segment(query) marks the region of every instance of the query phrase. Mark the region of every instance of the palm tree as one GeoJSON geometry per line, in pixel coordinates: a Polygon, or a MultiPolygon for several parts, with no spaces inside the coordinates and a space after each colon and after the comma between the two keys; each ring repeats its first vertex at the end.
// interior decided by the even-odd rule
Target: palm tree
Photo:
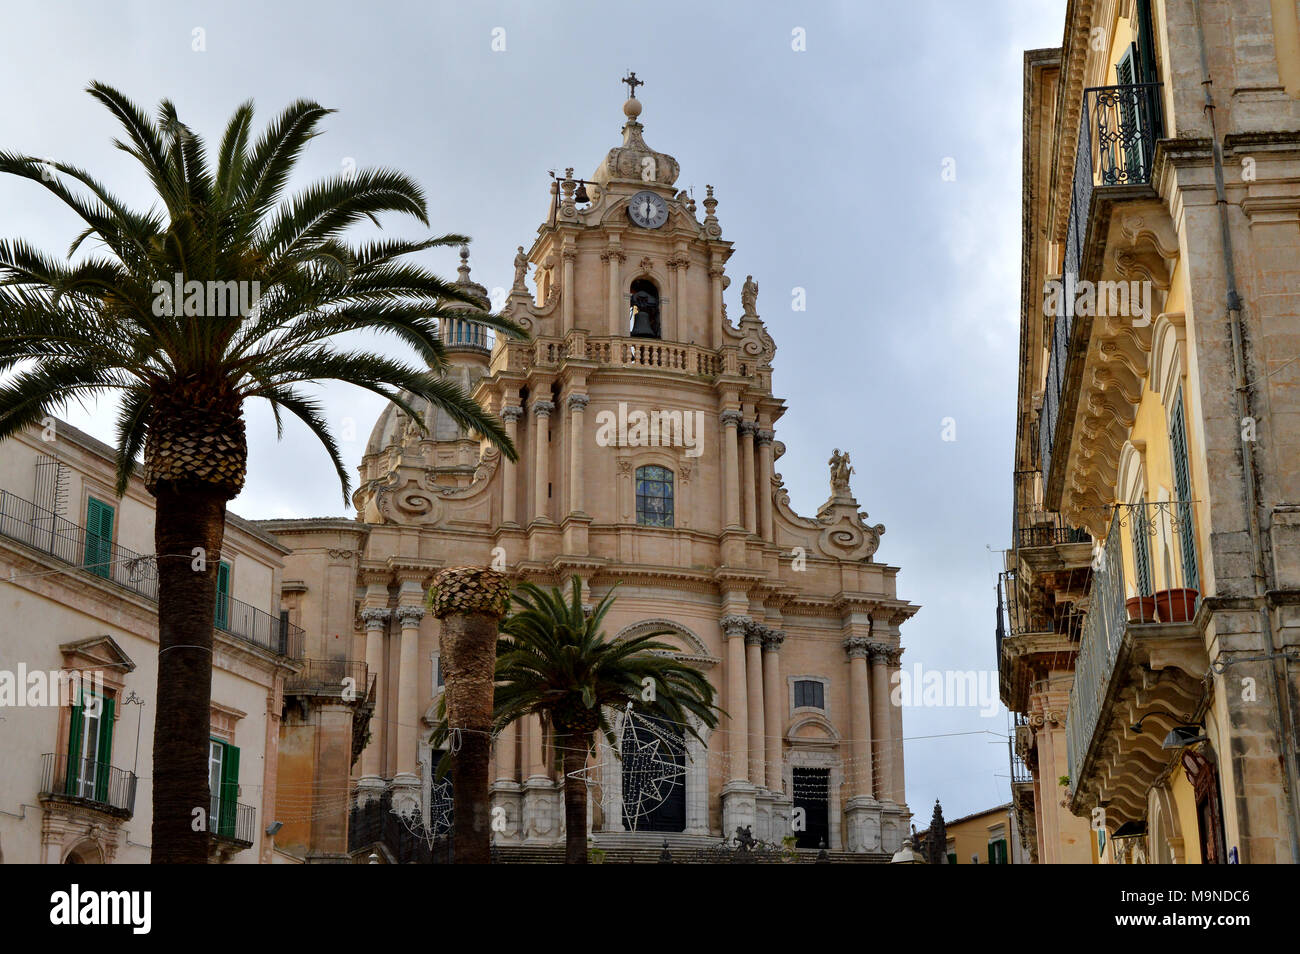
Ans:
{"type": "Polygon", "coordinates": [[[581,602],[581,579],[574,575],[568,601],[558,586],[546,591],[529,582],[521,584],[514,597],[520,608],[503,622],[497,657],[493,723],[500,728],[526,715],[538,715],[552,728],[555,750],[559,753],[564,779],[566,863],[587,863],[587,789],[578,774],[583,770],[601,732],[617,751],[618,745],[608,713],[632,703],[640,714],[674,723],[698,738],[686,715],[690,713],[711,729],[719,723],[714,689],[700,671],[677,658],[669,644],[656,640],[668,631],[657,631],[614,642],[607,640],[601,625],[616,597],[612,590],[588,613],[581,602]]]}
{"type": "Polygon", "coordinates": [[[116,424],[118,493],[123,491],[142,451],[144,484],[156,499],[155,545],[159,579],[159,657],[154,746],[153,862],[206,862],[207,833],[191,829],[192,811],[209,805],[207,761],[216,576],[224,533],[226,503],[244,486],[247,456],[243,404],[252,397],[269,401],[279,433],[284,411],[298,418],[324,445],[337,471],[347,506],[350,482],[322,405],[299,385],[337,379],[383,395],[418,422],[417,398],[443,410],[460,426],[480,432],[513,460],[514,451],[501,424],[440,373],[446,365],[436,320],[452,313],[520,337],[517,325],[486,312],[484,303],[405,258],[412,253],[468,241],[462,236],[346,242],[348,227],[396,211],[428,225],[424,192],[405,174],[383,168],[336,175],[286,198],[287,180],[328,110],[311,101],[295,101],[252,142],[253,105],[241,104],[226,126],[213,169],[204,141],[181,121],[172,102],[162,101],[155,122],[117,90],[96,82],[87,91],[113,114],[126,133],[115,144],[142,164],[158,202],[147,211],[132,210],[88,172],[71,165],[0,152],[0,171],[39,182],[86,223],[63,260],[45,255],[20,240],[0,241],[0,372],[12,375],[0,389],[0,439],[39,421],[66,402],[116,390],[121,398],[116,424]],[[369,351],[342,348],[336,336],[363,329],[390,335],[416,351],[425,369],[369,351]],[[72,261],[87,238],[95,240],[95,252],[72,261]]]}

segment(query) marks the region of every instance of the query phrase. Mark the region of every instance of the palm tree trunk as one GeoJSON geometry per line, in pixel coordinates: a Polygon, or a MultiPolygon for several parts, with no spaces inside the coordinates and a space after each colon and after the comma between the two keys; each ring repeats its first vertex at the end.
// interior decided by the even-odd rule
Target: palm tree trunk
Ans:
{"type": "Polygon", "coordinates": [[[224,533],[226,493],[207,489],[168,490],[156,490],[155,551],[158,557],[159,656],[152,771],[153,779],[152,863],[208,863],[209,838],[207,826],[197,824],[210,812],[209,769],[210,707],[217,576],[224,533]],[[204,570],[194,570],[195,547],[203,550],[204,570]]]}
{"type": "Polygon", "coordinates": [[[587,797],[587,786],[580,776],[586,765],[586,756],[589,740],[579,734],[565,734],[559,740],[563,753],[566,847],[565,864],[588,864],[587,797]]]}
{"type": "Polygon", "coordinates": [[[443,658],[448,725],[459,740],[452,758],[455,864],[490,864],[490,805],[489,772],[496,651],[499,623],[509,599],[508,586],[500,573],[476,568],[452,568],[441,572],[435,577],[432,601],[435,614],[441,621],[440,645],[443,658]]]}

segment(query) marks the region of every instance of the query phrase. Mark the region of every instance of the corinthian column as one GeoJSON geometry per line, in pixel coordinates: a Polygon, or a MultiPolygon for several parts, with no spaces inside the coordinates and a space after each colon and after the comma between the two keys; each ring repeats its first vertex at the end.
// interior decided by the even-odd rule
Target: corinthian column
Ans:
{"type": "Polygon", "coordinates": [[[570,455],[570,501],[569,512],[574,513],[584,512],[584,475],[583,471],[584,459],[583,449],[584,437],[584,412],[589,402],[589,397],[585,394],[570,394],[566,402],[570,412],[570,431],[569,435],[570,455]]]}
{"type": "Polygon", "coordinates": [[[782,723],[787,710],[781,674],[779,650],[786,636],[782,631],[765,628],[763,635],[764,732],[765,736],[766,788],[773,792],[780,792],[783,788],[782,757],[782,723]]]}
{"type": "Polygon", "coordinates": [[[399,773],[418,774],[418,739],[417,728],[419,717],[418,673],[419,669],[419,625],[426,611],[419,605],[405,605],[397,607],[394,614],[401,628],[398,686],[396,766],[399,773]]]}
{"type": "MultiPolygon", "coordinates": [[[[503,478],[502,519],[503,524],[512,525],[517,524],[517,471],[515,462],[502,455],[501,459],[503,478]]],[[[506,432],[512,443],[517,447],[517,422],[523,413],[522,407],[510,405],[502,408],[501,413],[506,432]]]]}
{"type": "Polygon", "coordinates": [[[869,641],[865,636],[850,636],[844,640],[844,647],[849,656],[850,676],[850,729],[853,742],[851,748],[854,765],[851,775],[853,781],[851,796],[871,796],[873,792],[871,692],[868,669],[869,641]]]}
{"type": "Polygon", "coordinates": [[[893,770],[893,742],[891,736],[889,669],[890,646],[874,641],[869,647],[871,655],[872,709],[872,755],[875,773],[875,797],[882,801],[890,800],[894,789],[893,770]]]}
{"type": "MultiPolygon", "coordinates": [[[[384,682],[384,637],[391,611],[386,608],[371,607],[362,610],[361,615],[366,631],[366,646],[367,680],[372,673],[376,676],[376,699],[377,717],[382,718],[382,707],[379,700],[383,700],[384,682]]],[[[383,754],[378,731],[362,752],[362,776],[378,778],[384,773],[383,754]]],[[[368,687],[362,687],[362,693],[368,687]]]]}
{"type": "Polygon", "coordinates": [[[774,434],[773,430],[757,429],[754,434],[758,452],[758,471],[757,486],[759,513],[759,532],[763,539],[773,543],[773,510],[772,489],[773,467],[772,445],[774,434]]]}
{"type": "Polygon", "coordinates": [[[451,730],[455,849],[455,863],[481,864],[490,862],[490,817],[489,774],[496,646],[499,623],[509,604],[509,586],[503,574],[489,569],[462,567],[445,569],[436,575],[431,592],[432,610],[441,622],[441,649],[443,658],[447,720],[451,730]]]}
{"type": "Polygon", "coordinates": [[[724,501],[723,517],[725,528],[736,528],[741,527],[737,440],[737,428],[741,421],[741,412],[735,409],[727,409],[720,413],[723,448],[723,471],[722,490],[724,501]]]}
{"type": "Polygon", "coordinates": [[[535,417],[534,436],[535,449],[533,519],[545,521],[549,519],[549,458],[550,454],[549,439],[549,418],[555,407],[554,401],[546,400],[535,400],[532,405],[535,417]]]}
{"type": "Polygon", "coordinates": [[[748,761],[749,712],[746,688],[745,636],[751,620],[746,616],[728,615],[721,619],[720,624],[727,641],[727,709],[730,725],[728,738],[730,764],[729,779],[735,781],[747,781],[748,761]]]}
{"type": "Polygon", "coordinates": [[[763,763],[765,755],[764,736],[764,699],[761,656],[763,635],[767,628],[757,624],[751,624],[745,637],[746,655],[746,682],[747,688],[749,741],[748,746],[748,777],[751,782],[760,786],[765,785],[765,772],[763,763]]]}
{"type": "Polygon", "coordinates": [[[575,250],[571,248],[565,248],[562,252],[562,267],[563,283],[561,291],[562,297],[562,322],[561,333],[565,334],[573,328],[574,302],[574,265],[577,255],[575,250]]]}
{"type": "Polygon", "coordinates": [[[743,509],[743,524],[750,533],[757,533],[756,499],[755,494],[755,462],[754,445],[755,425],[751,422],[742,422],[738,427],[740,442],[740,459],[741,463],[740,474],[743,509]]]}

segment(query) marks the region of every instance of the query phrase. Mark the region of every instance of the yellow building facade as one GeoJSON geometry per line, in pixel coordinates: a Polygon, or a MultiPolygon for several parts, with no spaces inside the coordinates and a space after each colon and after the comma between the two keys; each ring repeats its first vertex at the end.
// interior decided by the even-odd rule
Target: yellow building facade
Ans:
{"type": "Polygon", "coordinates": [[[1013,780],[1013,803],[1039,862],[1300,862],[1295,791],[1300,579],[1300,427],[1300,97],[1297,4],[1264,0],[1099,0],[1069,4],[1062,48],[1030,51],[1025,57],[1022,305],[1012,543],[999,589],[998,649],[1003,701],[1016,713],[1015,748],[1030,773],[1013,780]]]}

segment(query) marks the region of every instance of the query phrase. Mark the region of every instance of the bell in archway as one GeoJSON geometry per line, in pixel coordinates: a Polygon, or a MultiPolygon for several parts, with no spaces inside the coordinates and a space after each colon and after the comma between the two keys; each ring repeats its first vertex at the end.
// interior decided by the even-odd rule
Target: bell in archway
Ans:
{"type": "Polygon", "coordinates": [[[575,196],[575,201],[578,203],[587,203],[591,201],[586,188],[586,183],[580,181],[575,196]]]}
{"type": "Polygon", "coordinates": [[[652,315],[649,311],[641,309],[638,305],[632,305],[632,326],[630,334],[634,337],[647,337],[652,338],[657,336],[653,326],[652,315]]]}

